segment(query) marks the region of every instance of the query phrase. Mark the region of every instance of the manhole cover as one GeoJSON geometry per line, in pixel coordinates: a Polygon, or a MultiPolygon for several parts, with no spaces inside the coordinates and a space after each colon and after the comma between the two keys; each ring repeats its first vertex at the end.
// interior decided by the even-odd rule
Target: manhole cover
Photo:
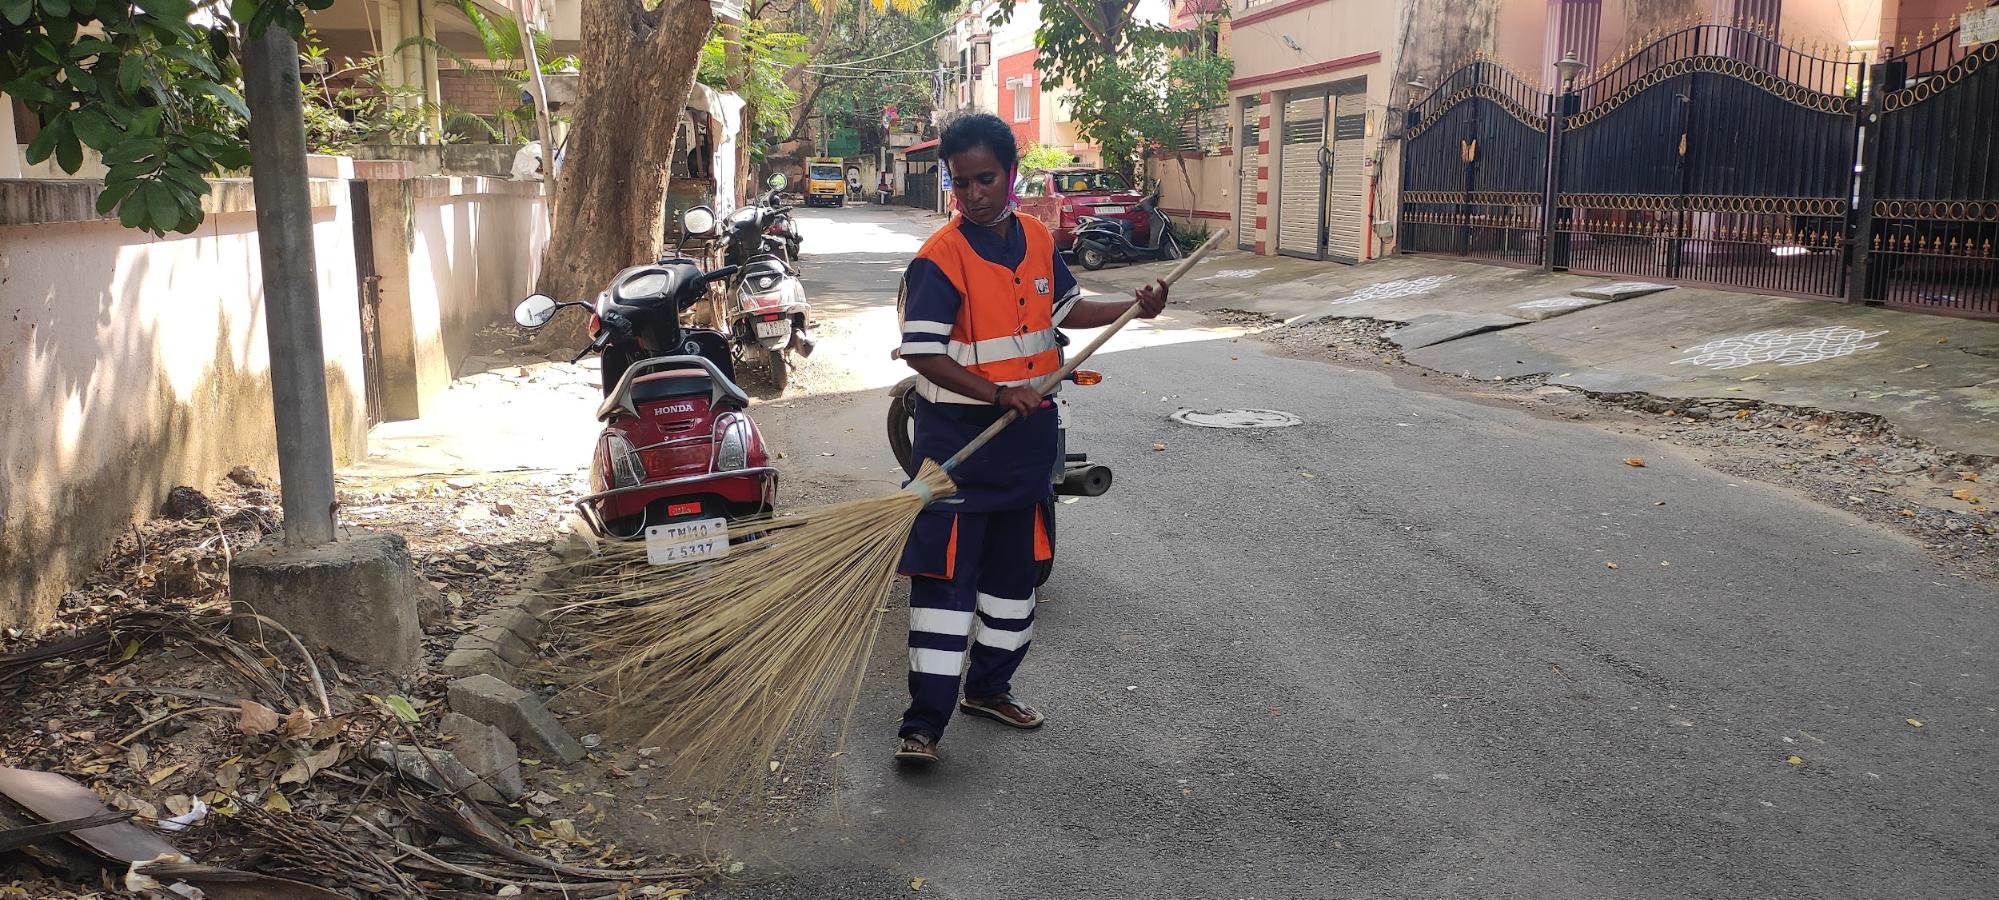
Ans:
{"type": "Polygon", "coordinates": [[[1298,416],[1282,411],[1263,409],[1230,409],[1208,410],[1184,409],[1170,415],[1172,420],[1197,427],[1239,429],[1257,429],[1278,428],[1299,425],[1302,421],[1298,416]]]}

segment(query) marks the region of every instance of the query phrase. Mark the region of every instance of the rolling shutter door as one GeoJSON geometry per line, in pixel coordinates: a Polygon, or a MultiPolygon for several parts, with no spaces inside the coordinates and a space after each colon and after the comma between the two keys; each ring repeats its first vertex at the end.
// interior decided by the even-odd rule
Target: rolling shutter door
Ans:
{"type": "Polygon", "coordinates": [[[1320,151],[1325,146],[1327,97],[1322,95],[1285,102],[1280,165],[1280,186],[1277,245],[1279,253],[1317,259],[1321,254],[1322,219],[1321,214],[1324,197],[1324,172],[1320,162],[1320,151]]]}
{"type": "Polygon", "coordinates": [[[1350,264],[1358,263],[1364,251],[1367,226],[1366,188],[1364,175],[1366,98],[1364,94],[1346,94],[1335,97],[1332,154],[1331,192],[1327,202],[1328,230],[1328,258],[1350,264]]]}
{"type": "Polygon", "coordinates": [[[1240,133],[1242,137],[1238,156],[1238,195],[1236,225],[1239,249],[1254,250],[1256,239],[1255,225],[1258,208],[1256,197],[1258,189],[1258,171],[1261,164],[1259,153],[1260,132],[1258,126],[1260,111],[1258,104],[1251,103],[1243,107],[1240,133]]]}

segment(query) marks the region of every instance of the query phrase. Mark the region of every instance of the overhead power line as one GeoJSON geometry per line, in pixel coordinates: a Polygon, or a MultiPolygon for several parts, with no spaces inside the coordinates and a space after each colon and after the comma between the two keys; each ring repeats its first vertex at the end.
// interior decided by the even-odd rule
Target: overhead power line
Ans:
{"type": "Polygon", "coordinates": [[[903,47],[877,56],[865,59],[839,63],[809,64],[805,67],[809,69],[834,68],[854,68],[866,63],[889,58],[935,41],[956,28],[956,22],[936,34],[903,47]]]}

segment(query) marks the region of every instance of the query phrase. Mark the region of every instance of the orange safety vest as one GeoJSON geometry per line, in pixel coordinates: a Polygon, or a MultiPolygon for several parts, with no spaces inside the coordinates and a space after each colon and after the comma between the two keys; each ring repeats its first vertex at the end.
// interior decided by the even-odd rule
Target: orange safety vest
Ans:
{"type": "MultiPolygon", "coordinates": [[[[972,248],[955,220],[928,239],[917,255],[934,263],[962,297],[959,313],[950,333],[947,354],[970,371],[997,384],[1009,386],[1028,384],[1061,368],[1061,353],[1053,320],[1053,262],[1055,250],[1052,236],[1045,225],[1031,216],[1017,215],[1026,239],[1026,254],[1014,270],[985,260],[972,248]]],[[[965,397],[919,377],[918,394],[930,402],[990,405],[992,397],[965,397]]]]}

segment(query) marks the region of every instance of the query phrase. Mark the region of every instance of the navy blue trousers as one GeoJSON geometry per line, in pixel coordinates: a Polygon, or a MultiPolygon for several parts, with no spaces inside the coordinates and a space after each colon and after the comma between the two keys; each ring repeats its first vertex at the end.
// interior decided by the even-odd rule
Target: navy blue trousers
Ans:
{"type": "Polygon", "coordinates": [[[912,698],[899,731],[903,737],[918,731],[940,738],[957,704],[962,673],[965,696],[982,698],[1009,692],[1013,675],[1024,658],[1033,635],[1037,559],[1050,551],[1050,538],[1039,505],[1026,508],[985,513],[929,509],[919,516],[899,569],[911,578],[908,687],[912,698]]]}

